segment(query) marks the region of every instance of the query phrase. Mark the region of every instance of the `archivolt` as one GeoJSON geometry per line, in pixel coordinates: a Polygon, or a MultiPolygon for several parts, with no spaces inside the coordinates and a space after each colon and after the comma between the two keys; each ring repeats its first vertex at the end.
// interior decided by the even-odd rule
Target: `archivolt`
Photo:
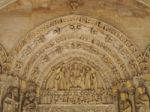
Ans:
{"type": "Polygon", "coordinates": [[[149,74],[150,72],[150,67],[149,69],[150,61],[150,45],[149,45],[143,55],[143,60],[141,68],[142,68],[142,70],[146,73],[144,74],[149,74]]]}
{"type": "Polygon", "coordinates": [[[6,51],[2,45],[0,43],[0,72],[4,73],[9,71],[9,62],[8,55],[6,51]]]}
{"type": "Polygon", "coordinates": [[[12,73],[18,75],[19,77],[23,77],[27,80],[31,79],[33,73],[39,75],[36,77],[41,77],[41,86],[45,79],[43,79],[45,76],[48,77],[47,74],[42,74],[46,72],[44,71],[48,71],[52,68],[48,64],[52,65],[55,59],[57,65],[57,61],[55,57],[60,57],[58,63],[65,61],[63,57],[65,53],[67,53],[66,57],[82,57],[79,53],[84,53],[92,57],[90,59],[85,57],[85,60],[87,60],[87,63],[91,61],[95,63],[96,66],[98,62],[100,62],[98,66],[101,67],[103,64],[104,70],[109,70],[109,74],[101,73],[105,74],[108,79],[108,81],[112,80],[110,76],[117,80],[117,82],[110,82],[111,84],[120,82],[125,81],[129,78],[132,78],[140,73],[141,73],[141,69],[139,65],[140,61],[141,60],[137,60],[141,55],[139,52],[137,47],[122,33],[113,27],[101,21],[84,16],[76,15],[68,15],[70,16],[61,17],[47,22],[43,24],[36,28],[27,35],[15,48],[12,53],[14,59],[12,63],[12,70],[11,68],[12,73]],[[96,61],[97,58],[102,61],[96,61]]]}

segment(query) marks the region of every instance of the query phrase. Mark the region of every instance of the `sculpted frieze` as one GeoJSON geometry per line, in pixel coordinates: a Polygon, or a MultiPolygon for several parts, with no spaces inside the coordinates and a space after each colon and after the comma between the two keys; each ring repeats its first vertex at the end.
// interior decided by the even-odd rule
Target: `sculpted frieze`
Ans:
{"type": "Polygon", "coordinates": [[[78,103],[86,104],[95,103],[111,103],[112,101],[112,97],[110,93],[108,94],[107,92],[109,91],[104,90],[98,82],[98,80],[100,80],[98,72],[93,68],[92,68],[87,65],[83,65],[83,63],[75,61],[69,63],[65,63],[61,65],[57,65],[57,66],[53,68],[53,71],[51,71],[49,76],[45,79],[47,80],[44,85],[42,85],[43,92],[42,90],[41,104],[42,103],[52,103],[56,104],[60,102],[65,103],[77,104],[78,103]],[[53,97],[58,97],[57,100],[53,97]],[[80,68],[79,66],[80,64],[80,68]]]}
{"type": "MultiPolygon", "coordinates": [[[[39,66],[39,68],[43,68],[44,66],[47,67],[51,66],[49,64],[49,62],[48,62],[41,64],[42,63],[38,63],[34,65],[39,66]]],[[[60,56],[57,60],[60,60],[61,63],[61,60],[59,58],[63,59],[62,55],[61,58],[60,56]]],[[[65,58],[67,54],[65,52],[64,56],[65,58]]],[[[57,56],[49,56],[51,57],[53,57],[57,58],[57,56]]],[[[43,62],[42,59],[41,61],[37,61],[39,62],[43,62]]],[[[53,60],[55,60],[51,58],[51,62],[53,60]]],[[[113,64],[111,62],[109,65],[111,66],[110,64],[113,64]]],[[[113,67],[115,66],[112,65],[112,66],[113,67]]],[[[79,55],[74,55],[77,56],[79,55]]],[[[86,56],[85,59],[87,58],[86,56]]],[[[57,55],[57,53],[55,54],[57,55]]],[[[81,52],[80,54],[82,54],[81,52]]],[[[105,61],[104,63],[106,63],[105,61]]],[[[30,70],[32,70],[31,68],[30,70]]],[[[30,73],[32,73],[31,71],[30,73]]],[[[84,53],[84,55],[85,55],[85,54],[84,53]]],[[[70,54],[70,56],[71,56],[71,55],[70,54]]],[[[88,55],[87,54],[87,56],[88,56],[88,55]]],[[[89,57],[89,59],[90,59],[90,58],[89,57]]],[[[111,60],[110,59],[110,61],[111,61],[111,60]]],[[[98,62],[99,62],[99,61],[98,60],[98,62]]],[[[47,69],[48,69],[49,68],[47,68],[47,69]]],[[[44,69],[43,70],[44,72],[44,69]]],[[[33,74],[32,75],[33,77],[33,74]]]]}
{"type": "MultiPolygon", "coordinates": [[[[72,15],[49,21],[36,28],[27,35],[14,49],[11,54],[12,57],[8,58],[7,54],[4,49],[0,47],[0,93],[0,100],[4,99],[0,104],[0,110],[3,106],[6,112],[12,110],[22,112],[95,112],[148,112],[149,110],[150,99],[148,81],[141,81],[137,80],[138,84],[134,83],[134,77],[142,77],[144,68],[148,67],[149,57],[149,48],[146,52],[143,57],[136,46],[122,33],[113,27],[101,21],[84,16],[72,15]],[[16,85],[8,78],[15,80],[16,85]],[[4,86],[3,83],[7,83],[8,87],[4,86]],[[12,58],[10,67],[9,64],[10,59],[12,58]],[[7,72],[6,76],[1,74],[7,72]],[[11,67],[11,72],[8,68],[11,67]]],[[[72,1],[74,5],[78,5],[76,1],[72,1]]]]}
{"type": "MultiPolygon", "coordinates": [[[[103,58],[103,60],[105,61],[105,63],[109,64],[108,63],[111,63],[112,64],[111,62],[111,59],[108,58],[106,58],[106,56],[105,57],[103,55],[99,56],[103,58]]],[[[124,66],[123,66],[124,64],[122,62],[119,61],[119,59],[118,59],[118,62],[122,68],[124,69],[125,72],[126,72],[125,68],[123,68],[124,66]],[[121,64],[122,63],[122,64],[121,64]]],[[[96,52],[96,54],[99,54],[99,53],[97,53],[97,51],[95,51],[94,49],[92,50],[93,52],[92,53],[94,53],[95,54],[95,52],[96,52]],[[95,52],[94,51],[95,51],[95,52]]],[[[79,49],[81,49],[82,48],[82,44],[79,45],[80,46],[79,49]]],[[[63,51],[63,47],[58,47],[61,48],[61,51],[63,51]]],[[[91,52],[90,49],[92,48],[90,47],[90,49],[89,50],[86,48],[84,48],[91,52]]],[[[74,46],[74,45],[73,46],[71,45],[73,48],[77,48],[75,47],[76,45],[74,46]]],[[[110,66],[111,68],[114,68],[113,64],[112,67],[110,66]]],[[[68,47],[70,47],[70,46],[66,47],[64,46],[66,48],[68,49],[68,47]]],[[[45,62],[41,60],[40,62],[45,62]]],[[[58,48],[55,50],[58,51],[58,48]]],[[[33,63],[33,61],[30,62],[33,63]]],[[[52,52],[50,54],[52,54],[52,52]]],[[[41,54],[40,52],[39,54],[41,54]]],[[[30,64],[27,64],[30,65],[30,64]]],[[[66,44],[67,45],[67,44],[66,44]]],[[[42,52],[43,52],[43,51],[42,52]]],[[[47,53],[46,54],[47,54],[47,53]]],[[[57,53],[56,53],[57,54],[57,53]]],[[[113,54],[112,54],[113,55],[113,54]]],[[[133,69],[134,70],[134,69],[133,69]]]]}
{"type": "Polygon", "coordinates": [[[98,75],[94,69],[95,68],[92,68],[82,64],[83,63],[79,63],[73,62],[75,63],[67,63],[64,65],[59,66],[61,67],[53,68],[57,70],[52,70],[54,71],[50,73],[54,76],[50,76],[54,78],[55,79],[51,79],[47,82],[51,82],[45,86],[47,87],[45,88],[49,88],[50,87],[52,89],[60,90],[74,88],[88,89],[92,89],[96,90],[98,87],[98,83],[97,76],[98,78],[97,74],[98,75]],[[80,64],[80,69],[79,67],[80,64]],[[51,84],[53,85],[50,85],[51,84]]]}
{"type": "MultiPolygon", "coordinates": [[[[75,57],[76,57],[78,56],[74,56],[71,58],[69,55],[66,59],[66,55],[68,54],[64,54],[64,56],[61,56],[61,60],[62,59],[66,62],[61,62],[60,57],[59,57],[55,59],[50,63],[48,63],[48,64],[44,69],[42,72],[44,74],[43,77],[38,76],[36,75],[34,76],[33,74],[32,77],[37,77],[33,79],[35,80],[39,78],[40,83],[43,83],[42,79],[43,78],[43,80],[48,79],[48,76],[49,78],[52,74],[51,72],[54,71],[54,69],[59,68],[59,66],[60,66],[64,63],[68,64],[69,67],[69,65],[71,66],[69,63],[69,59],[71,62],[71,59],[75,60],[76,61],[77,61],[75,57]],[[47,69],[50,67],[52,68],[52,70],[52,71],[51,70],[51,69],[47,69]]],[[[89,57],[88,59],[92,58],[85,54],[82,54],[86,57],[80,56],[77,57],[82,60],[78,60],[81,62],[79,63],[85,63],[86,66],[88,64],[93,66],[97,71],[97,72],[101,72],[98,74],[101,74],[101,78],[106,82],[108,81],[104,79],[108,79],[107,75],[105,75],[104,74],[108,74],[108,73],[108,71],[109,71],[111,70],[107,68],[107,70],[106,67],[103,66],[105,65],[101,65],[101,67],[98,66],[99,59],[98,61],[97,59],[97,64],[90,61],[86,61],[88,60],[85,58],[89,57]],[[107,73],[105,73],[104,72],[104,70],[106,70],[107,72],[107,73]],[[105,76],[102,76],[102,72],[103,74],[103,75],[105,76]]],[[[69,73],[69,69],[65,69],[68,71],[69,73]]],[[[41,87],[45,87],[43,84],[41,87]]],[[[107,84],[108,87],[110,84],[107,84]]],[[[103,83],[101,86],[104,85],[103,83]]],[[[67,68],[69,68],[68,66],[67,68]]],[[[101,82],[103,82],[102,80],[101,82]]]]}
{"type": "Polygon", "coordinates": [[[109,111],[114,112],[115,112],[114,107],[113,105],[106,105],[108,104],[102,105],[90,106],[84,107],[86,106],[77,106],[79,105],[75,106],[51,106],[53,107],[43,106],[42,104],[40,105],[39,105],[37,110],[40,110],[37,112],[41,112],[41,111],[45,112],[49,111],[47,112],[111,112],[109,111]]]}
{"type": "MultiPolygon", "coordinates": [[[[125,45],[127,44],[122,45],[120,42],[119,38],[117,38],[115,37],[120,36],[120,37],[124,34],[120,34],[122,33],[116,31],[116,29],[113,29],[113,27],[108,25],[105,23],[96,21],[96,20],[86,17],[74,16],[70,16],[70,18],[68,17],[66,17],[54,20],[55,21],[50,21],[47,23],[42,25],[34,31],[34,29],[26,38],[23,42],[24,43],[33,38],[34,40],[31,44],[22,50],[20,52],[17,57],[18,57],[18,60],[22,61],[23,66],[24,65],[28,56],[33,55],[33,57],[35,57],[41,55],[39,54],[44,54],[50,46],[54,46],[61,42],[61,40],[63,41],[67,41],[67,39],[79,39],[79,37],[84,40],[82,41],[87,41],[91,43],[91,46],[93,45],[92,44],[96,45],[100,47],[106,51],[110,53],[111,57],[112,55],[113,57],[117,63],[119,68],[123,71],[124,71],[124,74],[130,74],[134,75],[137,74],[136,70],[140,71],[140,69],[138,66],[138,61],[137,63],[135,57],[132,53],[134,52],[132,50],[130,53],[130,49],[126,49],[125,46],[127,47],[131,46],[133,45],[124,37],[121,41],[123,42],[126,41],[128,46],[125,45]],[[74,30],[79,33],[86,32],[84,31],[88,30],[90,34],[91,28],[94,29],[94,33],[96,30],[96,32],[100,30],[100,33],[97,34],[101,36],[101,37],[97,39],[93,39],[89,36],[79,36],[75,37],[73,36],[69,36],[73,34],[68,34],[68,36],[64,36],[60,37],[59,36],[60,35],[67,35],[67,31],[74,30]],[[43,49],[41,49],[39,53],[38,53],[34,56],[33,54],[33,50],[35,50],[44,45],[43,49]],[[115,53],[113,54],[111,54],[115,51],[111,51],[112,47],[117,53],[119,50],[120,54],[118,57],[115,53]],[[132,56],[133,63],[131,64],[129,59],[131,58],[132,56]],[[70,25],[69,23],[73,23],[78,21],[79,23],[70,25]],[[130,67],[126,69],[123,68],[128,65],[130,67]],[[106,42],[106,45],[101,42],[98,41],[102,41],[106,42]],[[94,27],[90,27],[92,24],[96,26],[94,27]],[[37,36],[36,36],[34,32],[36,32],[37,29],[37,36]],[[45,31],[42,33],[39,31],[38,30],[45,31]],[[58,35],[59,38],[54,37],[57,35],[58,35]],[[50,41],[50,43],[46,45],[47,42],[50,41]],[[121,60],[123,60],[125,59],[127,60],[122,62],[121,60]],[[82,23],[86,25],[84,25],[80,24],[82,23]],[[119,34],[120,35],[115,35],[118,33],[119,34]],[[63,33],[63,31],[65,31],[64,34],[63,33]],[[118,32],[117,33],[113,33],[116,32],[114,31],[118,32]],[[46,27],[43,26],[47,25],[46,26],[46,27]],[[62,26],[66,25],[65,26],[65,27],[62,26]],[[53,27],[56,26],[56,28],[53,27]],[[104,36],[105,34],[106,36],[106,37],[104,36]],[[133,67],[132,68],[132,69],[129,68],[133,67]],[[53,25],[56,24],[58,25],[53,25]],[[57,26],[60,25],[59,27],[57,26]],[[50,27],[53,26],[52,28],[50,27]],[[98,28],[100,27],[101,29],[98,28]],[[37,38],[39,37],[40,39],[37,38]],[[57,39],[52,39],[55,38],[57,39]],[[110,47],[111,49],[108,48],[110,47]],[[41,40],[42,38],[42,42],[41,40]]],[[[63,49],[64,48],[58,47],[57,48],[57,53],[61,53],[63,49]]],[[[97,51],[91,47],[91,49],[89,49],[95,53],[97,53],[97,51]]],[[[19,69],[14,71],[18,71],[18,74],[26,73],[28,72],[24,71],[21,73],[19,73],[19,69]]],[[[70,44],[73,47],[79,46],[73,43],[72,45],[70,44]]],[[[91,33],[90,35],[95,38],[93,35],[93,33],[91,33]]],[[[16,65],[14,67],[14,69],[18,69],[19,68],[15,67],[16,65]]],[[[24,69],[23,67],[22,66],[20,70],[22,70],[24,69]]],[[[28,65],[25,69],[27,68],[29,68],[28,65]]],[[[35,59],[30,59],[33,60],[37,60],[35,59]]],[[[31,60],[30,63],[33,63],[31,60]]],[[[65,46],[63,47],[67,47],[69,46],[65,46]]]]}
{"type": "MultiPolygon", "coordinates": [[[[89,18],[85,16],[72,15],[72,16],[65,17],[59,18],[55,20],[50,21],[42,25],[34,30],[29,34],[28,35],[23,41],[25,43],[29,42],[27,40],[33,39],[34,38],[38,36],[39,35],[43,35],[54,26],[60,25],[61,26],[63,24],[67,24],[71,22],[77,22],[85,24],[88,26],[96,26],[102,28],[107,32],[108,32],[117,37],[118,37],[119,40],[128,45],[126,46],[129,47],[130,50],[130,46],[132,50],[130,51],[134,52],[132,48],[133,47],[135,46],[132,43],[131,45],[132,41],[131,43],[127,38],[127,37],[117,30],[111,26],[101,21],[98,21],[94,19],[89,18]]],[[[16,49],[21,49],[24,45],[25,44],[21,44],[15,49],[18,50],[16,49]]],[[[134,48],[137,52],[139,50],[136,50],[138,48],[134,48]]]]}
{"type": "Polygon", "coordinates": [[[89,90],[85,90],[73,89],[73,90],[57,91],[53,91],[49,90],[49,92],[44,92],[49,94],[43,94],[45,95],[41,96],[40,101],[41,104],[58,104],[56,105],[61,104],[73,104],[71,105],[78,104],[87,105],[87,104],[91,105],[89,104],[101,104],[106,103],[111,104],[112,102],[112,96],[108,94],[108,95],[105,93],[96,93],[95,91],[89,90]]]}
{"type": "MultiPolygon", "coordinates": [[[[101,43],[97,41],[99,40],[94,40],[96,41],[92,40],[89,39],[86,41],[92,41],[93,44],[97,44],[99,46],[103,48],[107,51],[108,51],[111,53],[113,53],[109,51],[111,50],[109,50],[105,45],[106,44],[101,44],[101,43]],[[95,43],[95,42],[96,42],[97,43],[95,43]]],[[[38,57],[41,53],[42,55],[44,51],[46,51],[45,47],[46,48],[48,48],[49,43],[48,45],[47,43],[47,46],[44,46],[45,48],[44,47],[42,51],[41,49],[41,52],[37,54],[38,57]]],[[[60,41],[60,37],[57,41],[57,38],[56,41],[55,41],[50,42],[50,45],[54,45],[55,42],[56,42],[56,43],[60,41]]],[[[80,37],[82,38],[78,37],[79,39],[84,39],[85,42],[85,39],[88,39],[86,38],[85,37],[83,38],[83,36],[80,37]]],[[[116,58],[115,54],[111,54],[113,56],[116,58]]],[[[119,58],[117,59],[118,63],[120,63],[119,60],[119,58]]],[[[72,39],[73,37],[72,38],[68,36],[69,39],[72,39]]],[[[91,51],[94,51],[94,49],[91,49],[91,51]]],[[[66,36],[65,39],[67,39],[66,36]]],[[[122,63],[121,65],[123,65],[122,63]]],[[[74,45],[73,44],[73,46],[74,46],[74,45]]],[[[66,47],[67,47],[67,46],[66,45],[66,47]]],[[[62,49],[62,48],[61,47],[61,49],[62,49]]],[[[29,63],[29,65],[30,65],[30,64],[29,63]]]]}

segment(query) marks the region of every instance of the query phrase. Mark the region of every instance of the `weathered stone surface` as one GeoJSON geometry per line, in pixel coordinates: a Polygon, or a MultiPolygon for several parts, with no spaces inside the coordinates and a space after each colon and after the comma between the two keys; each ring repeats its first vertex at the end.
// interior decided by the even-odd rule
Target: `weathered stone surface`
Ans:
{"type": "Polygon", "coordinates": [[[150,110],[149,103],[150,105],[150,67],[150,13],[149,2],[137,0],[55,0],[18,0],[12,3],[8,1],[3,0],[3,4],[0,4],[0,7],[4,7],[0,11],[0,111],[5,112],[149,112],[150,110]]]}

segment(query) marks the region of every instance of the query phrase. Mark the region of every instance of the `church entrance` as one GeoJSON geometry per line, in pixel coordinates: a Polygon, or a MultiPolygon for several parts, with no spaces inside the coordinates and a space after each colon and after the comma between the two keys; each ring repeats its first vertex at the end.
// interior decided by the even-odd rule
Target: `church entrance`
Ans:
{"type": "MultiPolygon", "coordinates": [[[[15,89],[19,94],[17,98],[10,101],[17,110],[17,112],[119,112],[120,109],[123,112],[136,112],[134,94],[135,87],[132,80],[141,73],[141,67],[139,66],[140,60],[140,54],[136,46],[122,33],[112,26],[104,22],[89,17],[77,15],[69,15],[48,21],[31,31],[15,48],[12,52],[12,56],[15,57],[11,63],[11,72],[15,75],[17,79],[16,83],[17,87],[15,89]]],[[[10,99],[14,98],[11,90],[9,94],[10,99]]],[[[140,89],[145,90],[142,86],[140,89]]],[[[145,94],[142,90],[142,95],[145,94]]],[[[11,104],[9,105],[13,108],[11,104]]]]}

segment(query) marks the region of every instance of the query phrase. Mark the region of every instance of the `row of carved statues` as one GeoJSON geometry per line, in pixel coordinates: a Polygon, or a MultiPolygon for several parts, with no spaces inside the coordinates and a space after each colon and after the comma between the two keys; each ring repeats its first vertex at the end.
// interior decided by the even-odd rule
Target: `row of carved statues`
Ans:
{"type": "Polygon", "coordinates": [[[36,84],[32,82],[29,82],[27,85],[26,90],[25,88],[24,81],[14,76],[9,75],[5,74],[0,74],[0,112],[23,112],[27,109],[25,108],[30,108],[35,109],[36,105],[35,103],[37,99],[36,92],[37,94],[36,90],[37,92],[36,88],[36,84]]]}
{"type": "Polygon", "coordinates": [[[131,82],[127,82],[127,86],[123,85],[123,88],[122,89],[118,91],[118,90],[115,91],[114,100],[115,101],[113,101],[116,106],[116,108],[117,112],[150,112],[150,91],[148,87],[150,87],[146,84],[150,82],[144,82],[144,80],[140,81],[139,80],[138,86],[134,85],[131,84],[131,82]]]}
{"type": "MultiPolygon", "coordinates": [[[[27,82],[14,76],[9,75],[5,74],[1,74],[0,77],[0,111],[3,112],[37,112],[38,108],[39,105],[50,105],[48,106],[55,105],[62,105],[60,104],[69,105],[69,104],[74,105],[78,104],[85,105],[87,104],[92,105],[92,104],[99,105],[103,105],[105,104],[110,105],[114,105],[116,110],[115,112],[150,112],[150,82],[148,81],[143,80],[139,79],[134,80],[130,80],[122,84],[112,87],[113,93],[114,94],[108,94],[96,93],[98,92],[92,89],[90,90],[79,88],[81,89],[74,88],[67,90],[50,90],[52,89],[46,90],[41,90],[41,92],[45,92],[45,94],[41,95],[38,90],[39,90],[38,86],[33,82],[27,82]],[[11,81],[16,81],[16,85],[11,81]],[[137,82],[137,84],[135,83],[133,82],[137,82]]],[[[42,109],[47,108],[43,106],[42,109]]]]}
{"type": "Polygon", "coordinates": [[[109,94],[104,91],[103,93],[96,93],[96,91],[92,90],[86,90],[88,91],[84,90],[78,90],[74,89],[76,90],[64,91],[59,91],[61,92],[48,90],[46,91],[52,91],[48,94],[43,94],[45,95],[41,96],[40,101],[41,104],[61,104],[59,103],[64,104],[99,104],[106,103],[110,103],[114,102],[111,100],[113,100],[112,95],[109,94]]]}
{"type": "Polygon", "coordinates": [[[90,67],[86,66],[81,65],[83,64],[78,63],[74,63],[67,66],[63,66],[52,71],[51,70],[51,75],[52,75],[48,82],[45,84],[47,84],[46,87],[47,88],[58,90],[65,90],[73,88],[91,89],[95,89],[95,91],[98,87],[98,76],[94,69],[90,67]]]}
{"type": "MultiPolygon", "coordinates": [[[[90,101],[94,102],[94,104],[108,104],[106,105],[112,104],[116,107],[116,111],[121,112],[149,112],[150,110],[150,98],[149,86],[145,86],[145,81],[144,83],[140,83],[138,87],[134,87],[130,86],[128,88],[125,86],[120,90],[115,92],[117,93],[113,95],[113,100],[112,102],[101,102],[97,103],[93,101],[97,101],[100,98],[102,100],[101,94],[95,94],[94,91],[92,91],[87,94],[87,90],[84,94],[84,89],[82,93],[78,94],[77,93],[80,93],[76,90],[75,89],[76,93],[71,94],[70,92],[65,94],[65,90],[57,93],[58,92],[53,92],[44,98],[44,96],[37,96],[37,88],[35,84],[31,82],[30,82],[27,87],[27,89],[23,91],[22,88],[15,87],[13,86],[9,86],[7,89],[6,94],[3,95],[1,94],[1,108],[0,108],[2,112],[29,112],[30,109],[32,112],[36,111],[37,107],[42,104],[43,105],[50,104],[48,105],[54,104],[52,105],[58,104],[62,104],[61,100],[69,104],[78,104],[78,103],[83,105],[86,104],[92,104],[90,101]],[[71,100],[69,101],[67,98],[71,98],[71,100]],[[50,99],[51,100],[50,102],[46,102],[50,99]],[[83,102],[79,102],[81,101],[82,98],[83,102]],[[52,101],[53,99],[54,101],[53,103],[52,101]],[[65,97],[66,94],[68,95],[65,97]],[[42,99],[43,101],[43,102],[41,101],[42,99]],[[73,102],[69,102],[71,101],[73,101],[73,102]]],[[[107,96],[103,98],[105,99],[109,97],[107,96]]],[[[1,92],[2,94],[2,86],[1,88],[1,92]]]]}

